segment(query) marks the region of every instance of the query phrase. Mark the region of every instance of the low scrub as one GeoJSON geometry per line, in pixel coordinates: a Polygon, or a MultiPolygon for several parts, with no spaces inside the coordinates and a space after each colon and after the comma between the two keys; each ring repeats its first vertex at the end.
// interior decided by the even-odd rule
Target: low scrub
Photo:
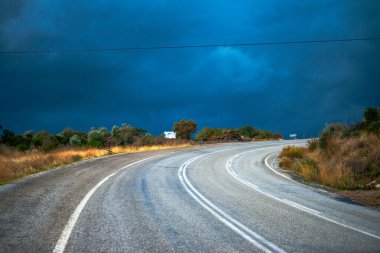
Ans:
{"type": "Polygon", "coordinates": [[[364,121],[351,126],[339,124],[333,124],[329,125],[323,130],[319,139],[311,139],[306,147],[301,147],[289,146],[284,148],[280,155],[280,167],[296,172],[307,181],[312,181],[332,187],[351,190],[362,189],[366,190],[378,188],[380,184],[380,132],[377,126],[380,119],[380,109],[370,108],[366,110],[364,121]]]}
{"type": "Polygon", "coordinates": [[[328,146],[321,148],[315,147],[315,140],[309,142],[308,147],[294,147],[290,146],[284,148],[280,155],[280,167],[296,172],[306,180],[316,182],[333,187],[345,189],[371,189],[380,183],[380,137],[373,135],[366,135],[358,137],[351,137],[343,139],[336,137],[330,139],[328,146]]]}
{"type": "Polygon", "coordinates": [[[140,146],[117,146],[106,149],[92,148],[75,148],[56,150],[50,152],[46,152],[38,150],[35,150],[24,152],[13,149],[0,145],[0,184],[7,183],[20,178],[56,167],[82,160],[105,156],[110,154],[138,152],[180,147],[190,146],[190,143],[180,143],[175,142],[162,145],[140,146]]]}

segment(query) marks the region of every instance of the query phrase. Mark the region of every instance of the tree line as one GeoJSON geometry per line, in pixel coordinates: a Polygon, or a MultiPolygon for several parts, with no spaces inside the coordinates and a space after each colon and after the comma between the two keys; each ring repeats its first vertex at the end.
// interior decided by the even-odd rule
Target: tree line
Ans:
{"type": "MultiPolygon", "coordinates": [[[[110,131],[106,127],[92,128],[87,132],[67,128],[55,135],[45,130],[35,132],[31,130],[27,131],[22,134],[15,134],[12,130],[4,129],[0,124],[0,144],[23,151],[35,149],[46,151],[50,151],[62,147],[86,147],[105,148],[113,146],[125,146],[132,145],[136,146],[151,145],[159,145],[175,141],[166,139],[163,135],[153,136],[145,129],[124,123],[119,126],[115,124],[110,131]]],[[[177,135],[177,139],[187,141],[193,140],[202,142],[219,141],[240,141],[256,139],[256,140],[273,139],[279,139],[283,137],[278,133],[273,134],[269,131],[261,130],[251,126],[246,126],[238,128],[213,128],[205,127],[192,139],[197,130],[197,123],[192,120],[182,120],[173,124],[173,130],[177,135]]]]}
{"type": "Polygon", "coordinates": [[[104,148],[117,145],[123,146],[130,145],[148,145],[161,144],[165,142],[163,136],[153,136],[144,129],[135,127],[124,123],[120,126],[115,125],[110,131],[105,127],[95,128],[91,128],[89,132],[80,131],[69,128],[65,129],[56,135],[51,134],[45,130],[39,131],[35,133],[30,130],[22,134],[16,134],[9,130],[1,128],[2,132],[0,138],[0,143],[1,143],[7,146],[16,148],[19,150],[24,151],[32,149],[40,149],[44,151],[50,151],[57,148],[66,146],[83,147],[89,147],[104,148]]]}
{"type": "Polygon", "coordinates": [[[283,138],[281,134],[277,132],[276,133],[272,133],[266,130],[261,130],[251,126],[244,126],[239,128],[213,128],[205,127],[196,135],[195,140],[198,141],[245,141],[260,140],[279,139],[283,138]]]}

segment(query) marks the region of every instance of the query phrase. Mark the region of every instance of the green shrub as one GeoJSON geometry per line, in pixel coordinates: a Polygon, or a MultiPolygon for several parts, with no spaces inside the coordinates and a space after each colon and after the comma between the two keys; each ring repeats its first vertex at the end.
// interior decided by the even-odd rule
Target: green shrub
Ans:
{"type": "Polygon", "coordinates": [[[283,149],[281,153],[280,152],[280,157],[288,157],[289,159],[293,159],[297,158],[300,159],[304,157],[305,152],[305,148],[293,146],[288,146],[284,148],[283,149]]]}
{"type": "Polygon", "coordinates": [[[238,132],[242,137],[251,139],[256,137],[260,132],[261,131],[256,128],[251,126],[244,126],[237,129],[238,132]]]}
{"type": "Polygon", "coordinates": [[[77,146],[81,145],[81,139],[77,136],[79,135],[74,135],[70,137],[69,141],[70,145],[77,146]]]}

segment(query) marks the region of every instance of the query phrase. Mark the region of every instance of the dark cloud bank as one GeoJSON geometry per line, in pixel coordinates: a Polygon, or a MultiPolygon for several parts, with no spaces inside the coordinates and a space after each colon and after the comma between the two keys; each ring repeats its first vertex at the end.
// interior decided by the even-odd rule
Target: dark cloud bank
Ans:
{"type": "MultiPolygon", "coordinates": [[[[372,42],[335,43],[315,45],[289,45],[246,47],[229,47],[128,52],[74,53],[59,53],[28,55],[0,55],[0,123],[6,127],[21,132],[30,129],[46,129],[54,133],[66,127],[87,130],[93,126],[111,126],[123,122],[146,128],[154,134],[171,129],[173,122],[183,119],[195,119],[200,126],[229,127],[251,125],[288,134],[293,131],[306,136],[317,135],[325,123],[341,121],[348,123],[359,120],[366,106],[380,106],[380,42],[372,42]]],[[[19,50],[136,47],[164,45],[222,43],[299,40],[380,36],[380,5],[378,1],[137,1],[34,1],[10,0],[0,2],[0,51],[19,50]]]]}

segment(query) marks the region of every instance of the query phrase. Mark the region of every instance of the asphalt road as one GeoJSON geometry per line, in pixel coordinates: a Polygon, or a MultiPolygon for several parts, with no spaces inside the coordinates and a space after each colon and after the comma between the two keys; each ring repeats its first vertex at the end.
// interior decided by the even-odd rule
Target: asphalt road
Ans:
{"type": "Polygon", "coordinates": [[[342,199],[333,193],[317,187],[303,184],[294,180],[276,166],[276,155],[286,143],[303,145],[304,141],[241,143],[120,155],[83,162],[28,178],[15,183],[0,187],[0,252],[380,252],[380,212],[342,199]]]}

